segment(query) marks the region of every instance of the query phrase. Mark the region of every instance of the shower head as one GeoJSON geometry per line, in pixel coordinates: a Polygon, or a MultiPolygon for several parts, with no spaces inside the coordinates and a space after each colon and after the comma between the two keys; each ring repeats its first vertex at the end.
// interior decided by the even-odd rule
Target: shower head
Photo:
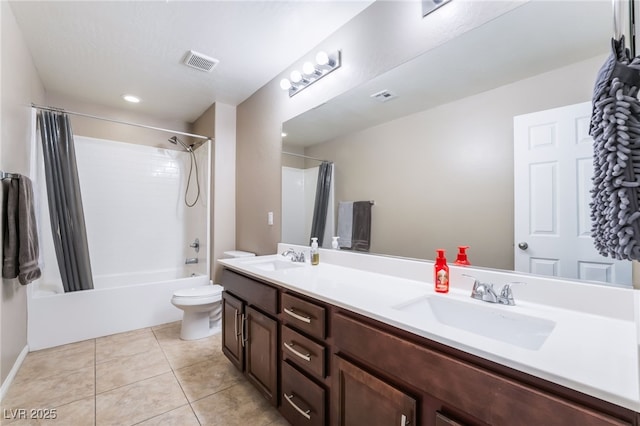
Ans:
{"type": "Polygon", "coordinates": [[[172,137],[168,139],[168,141],[173,144],[176,145],[179,143],[186,151],[190,152],[192,151],[191,147],[188,146],[175,136],[172,137]]]}

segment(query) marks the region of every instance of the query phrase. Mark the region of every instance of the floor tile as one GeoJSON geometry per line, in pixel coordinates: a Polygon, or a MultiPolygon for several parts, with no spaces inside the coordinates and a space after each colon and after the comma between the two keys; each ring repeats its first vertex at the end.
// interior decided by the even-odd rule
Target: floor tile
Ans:
{"type": "Polygon", "coordinates": [[[96,364],[96,392],[101,393],[115,388],[159,375],[171,371],[171,368],[164,354],[158,345],[147,351],[124,357],[124,356],[114,358],[108,361],[96,364]]]}
{"type": "Polygon", "coordinates": [[[245,380],[227,389],[192,403],[195,412],[202,425],[213,426],[237,426],[250,424],[254,426],[266,426],[280,419],[280,415],[253,386],[245,380]]]}
{"type": "Polygon", "coordinates": [[[138,426],[200,426],[196,416],[189,404],[181,407],[155,417],[138,424],[138,426]]]}
{"type": "Polygon", "coordinates": [[[173,373],[169,372],[156,377],[144,380],[96,395],[96,425],[101,426],[109,425],[122,426],[134,424],[151,418],[187,404],[187,401],[173,373]]]}
{"type": "Polygon", "coordinates": [[[192,402],[230,387],[242,380],[246,380],[242,375],[228,360],[222,353],[212,356],[206,361],[176,370],[176,375],[179,382],[189,401],[192,402]]]}
{"type": "Polygon", "coordinates": [[[159,343],[167,358],[171,366],[174,370],[178,369],[201,362],[221,352],[221,334],[217,334],[210,337],[196,340],[185,341],[179,338],[180,331],[180,327],[169,327],[161,330],[154,331],[159,343]]]}
{"type": "Polygon", "coordinates": [[[95,362],[95,345],[94,341],[77,344],[65,345],[60,347],[55,350],[45,350],[32,352],[28,354],[23,363],[14,380],[14,383],[19,383],[27,381],[40,381],[48,377],[55,376],[94,366],[95,362]]]}
{"type": "Polygon", "coordinates": [[[95,426],[95,398],[92,396],[60,406],[54,408],[25,413],[26,419],[20,419],[14,422],[8,422],[2,421],[2,425],[9,424],[13,426],[46,426],[50,425],[71,426],[95,426]]]}
{"type": "Polygon", "coordinates": [[[82,426],[172,425],[181,426],[217,425],[288,426],[287,422],[221,353],[221,334],[193,341],[184,341],[179,338],[181,322],[175,322],[38,351],[28,354],[1,405],[3,413],[0,423],[13,426],[49,425],[82,426]],[[46,414],[55,418],[41,419],[32,418],[31,414],[46,414]]]}
{"type": "Polygon", "coordinates": [[[56,407],[81,399],[95,395],[95,376],[94,367],[92,366],[70,372],[66,372],[40,379],[18,382],[13,383],[2,403],[3,408],[47,409],[56,407]]]}
{"type": "Polygon", "coordinates": [[[158,347],[158,343],[151,329],[145,329],[109,336],[96,339],[96,363],[107,362],[137,354],[147,352],[158,347]]]}

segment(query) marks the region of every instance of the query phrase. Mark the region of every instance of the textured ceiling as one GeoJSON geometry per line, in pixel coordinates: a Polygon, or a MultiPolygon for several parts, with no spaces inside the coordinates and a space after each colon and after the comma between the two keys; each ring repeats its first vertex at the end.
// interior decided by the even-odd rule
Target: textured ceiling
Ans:
{"type": "Polygon", "coordinates": [[[214,102],[238,105],[370,4],[370,0],[342,1],[168,1],[10,1],[11,6],[46,90],[102,105],[123,108],[131,108],[161,118],[194,121],[214,102]],[[189,49],[217,59],[221,62],[209,73],[187,67],[182,62],[189,49]],[[127,92],[141,97],[142,102],[134,106],[125,105],[121,98],[127,92]]]}

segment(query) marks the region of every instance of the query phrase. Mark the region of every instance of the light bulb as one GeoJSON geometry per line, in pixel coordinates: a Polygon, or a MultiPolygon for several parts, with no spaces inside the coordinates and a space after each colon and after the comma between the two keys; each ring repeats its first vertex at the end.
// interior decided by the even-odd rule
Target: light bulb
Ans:
{"type": "Polygon", "coordinates": [[[301,80],[302,82],[302,75],[299,71],[295,70],[291,72],[290,77],[292,82],[295,83],[299,83],[301,80]]]}
{"type": "Polygon", "coordinates": [[[321,51],[317,53],[316,58],[316,63],[319,65],[327,65],[329,62],[329,58],[327,53],[323,51],[321,51]]]}
{"type": "Polygon", "coordinates": [[[280,85],[281,89],[285,90],[289,90],[292,86],[290,81],[286,78],[284,78],[280,81],[280,85]]]}
{"type": "Polygon", "coordinates": [[[305,75],[313,75],[316,71],[315,67],[312,62],[305,62],[302,67],[302,70],[305,75]]]}

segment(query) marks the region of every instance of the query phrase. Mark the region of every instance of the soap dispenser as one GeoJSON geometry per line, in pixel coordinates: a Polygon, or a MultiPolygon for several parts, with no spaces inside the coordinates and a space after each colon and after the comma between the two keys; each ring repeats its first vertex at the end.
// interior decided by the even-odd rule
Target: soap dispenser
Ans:
{"type": "Polygon", "coordinates": [[[435,291],[439,293],[448,293],[449,289],[449,268],[446,261],[445,254],[445,250],[441,249],[437,249],[437,256],[434,267],[434,279],[435,291]]]}
{"type": "Polygon", "coordinates": [[[311,264],[314,265],[318,265],[319,263],[319,250],[318,241],[317,243],[318,238],[316,237],[312,237],[311,251],[311,264]]]}
{"type": "Polygon", "coordinates": [[[454,263],[455,265],[464,266],[469,266],[471,265],[468,259],[466,251],[469,247],[470,246],[458,246],[458,252],[456,260],[454,263]]]}
{"type": "Polygon", "coordinates": [[[339,244],[338,242],[339,236],[336,236],[332,237],[332,248],[335,249],[339,249],[339,244]]]}

